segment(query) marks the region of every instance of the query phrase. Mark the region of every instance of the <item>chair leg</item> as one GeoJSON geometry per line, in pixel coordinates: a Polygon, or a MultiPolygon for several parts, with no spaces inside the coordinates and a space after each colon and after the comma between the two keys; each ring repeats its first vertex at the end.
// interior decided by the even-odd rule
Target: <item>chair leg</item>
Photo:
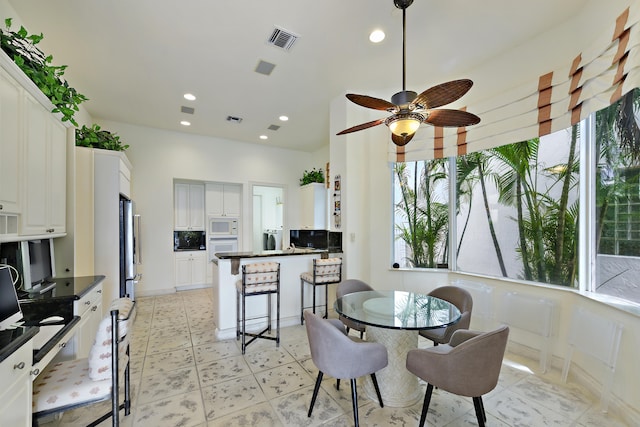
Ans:
{"type": "Polygon", "coordinates": [[[485,427],[486,417],[483,404],[482,399],[479,395],[479,397],[473,397],[473,400],[479,427],[485,427]]]}
{"type": "Polygon", "coordinates": [[[246,296],[244,292],[242,294],[242,317],[241,346],[243,356],[245,354],[246,346],[245,340],[246,340],[245,334],[246,330],[246,296]]]}
{"type": "Polygon", "coordinates": [[[311,417],[312,412],[316,399],[322,380],[323,376],[323,372],[319,371],[315,385],[309,410],[308,413],[308,417],[311,417]]]}
{"type": "Polygon", "coordinates": [[[354,414],[354,423],[355,427],[359,427],[358,411],[357,396],[357,388],[356,379],[354,378],[350,380],[351,384],[352,399],[352,403],[354,414]]]}
{"type": "Polygon", "coordinates": [[[423,427],[425,423],[428,410],[433,390],[433,385],[429,384],[428,383],[427,387],[424,400],[423,407],[419,424],[419,427],[423,427]]]}
{"type": "Polygon", "coordinates": [[[276,347],[279,347],[280,337],[280,290],[279,287],[276,296],[276,316],[277,314],[276,321],[276,347]]]}
{"type": "Polygon", "coordinates": [[[317,286],[316,288],[315,284],[312,284],[313,293],[312,302],[312,310],[315,315],[316,312],[316,296],[317,286]]]}
{"type": "Polygon", "coordinates": [[[380,405],[381,408],[384,408],[383,400],[382,399],[378,384],[377,379],[374,372],[373,374],[372,372],[371,377],[380,405]]]}
{"type": "Polygon", "coordinates": [[[271,333],[271,315],[272,311],[271,306],[271,293],[268,293],[267,296],[267,332],[271,333]]]}
{"type": "Polygon", "coordinates": [[[240,336],[240,296],[239,292],[236,292],[236,339],[239,340],[240,336]]]}
{"type": "Polygon", "coordinates": [[[301,278],[300,284],[301,282],[301,305],[300,303],[301,310],[300,315],[301,321],[301,325],[305,324],[304,323],[304,282],[301,278]]]}
{"type": "Polygon", "coordinates": [[[329,285],[327,284],[324,285],[325,291],[325,311],[324,318],[328,318],[328,289],[329,285]]]}
{"type": "Polygon", "coordinates": [[[339,390],[340,383],[340,379],[338,377],[336,380],[336,389],[339,390]]]}

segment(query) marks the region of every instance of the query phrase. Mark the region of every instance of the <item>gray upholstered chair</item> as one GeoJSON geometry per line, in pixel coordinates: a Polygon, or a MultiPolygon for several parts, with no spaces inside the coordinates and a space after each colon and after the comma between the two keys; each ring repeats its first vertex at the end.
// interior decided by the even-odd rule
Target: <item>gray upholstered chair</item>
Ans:
{"type": "MultiPolygon", "coordinates": [[[[356,279],[347,279],[338,284],[336,291],[336,298],[340,298],[344,295],[351,293],[365,291],[373,291],[372,287],[363,281],[356,279]]],[[[360,333],[360,338],[362,338],[365,330],[365,325],[347,318],[339,314],[339,319],[346,327],[346,332],[348,333],[350,329],[354,329],[360,333]]]]}
{"type": "Polygon", "coordinates": [[[381,407],[384,407],[375,373],[388,365],[387,349],[382,344],[363,341],[355,337],[350,337],[346,335],[344,327],[338,319],[324,319],[305,309],[304,314],[307,333],[313,362],[319,370],[308,414],[310,418],[324,373],[338,379],[337,386],[339,388],[339,378],[350,379],[355,426],[359,426],[358,415],[356,378],[366,375],[370,375],[381,407]]]}
{"type": "Polygon", "coordinates": [[[434,342],[435,345],[448,343],[455,331],[461,329],[469,329],[473,304],[472,298],[469,292],[462,288],[454,286],[443,286],[433,290],[429,295],[449,302],[457,307],[461,313],[461,317],[459,321],[453,324],[443,328],[424,330],[420,331],[420,335],[434,342]]]}
{"type": "Polygon", "coordinates": [[[480,332],[464,330],[457,330],[451,338],[449,344],[423,349],[410,350],[407,355],[406,366],[408,370],[428,383],[419,426],[424,425],[434,387],[455,394],[468,397],[472,397],[479,426],[485,426],[486,416],[481,396],[494,389],[497,383],[508,339],[509,328],[504,325],[497,329],[489,332],[480,332]]]}

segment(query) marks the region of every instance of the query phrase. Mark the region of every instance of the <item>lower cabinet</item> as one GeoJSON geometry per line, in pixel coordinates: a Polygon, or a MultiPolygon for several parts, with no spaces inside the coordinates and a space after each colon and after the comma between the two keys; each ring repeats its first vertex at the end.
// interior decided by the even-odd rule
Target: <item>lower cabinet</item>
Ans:
{"type": "Polygon", "coordinates": [[[177,287],[201,284],[206,283],[207,255],[206,251],[189,251],[185,252],[175,252],[175,286],[177,287]]]}
{"type": "Polygon", "coordinates": [[[2,414],[2,425],[20,427],[24,426],[27,427],[32,425],[31,417],[32,407],[32,382],[30,376],[30,372],[32,365],[33,352],[32,341],[30,340],[6,359],[0,363],[0,383],[3,387],[0,391],[0,414],[2,414]]]}
{"type": "Polygon", "coordinates": [[[79,316],[81,319],[75,329],[75,333],[73,337],[60,352],[58,356],[64,360],[86,358],[88,356],[96,336],[99,325],[103,317],[102,310],[103,288],[103,284],[99,283],[89,292],[81,298],[75,301],[73,309],[74,315],[79,316]]]}

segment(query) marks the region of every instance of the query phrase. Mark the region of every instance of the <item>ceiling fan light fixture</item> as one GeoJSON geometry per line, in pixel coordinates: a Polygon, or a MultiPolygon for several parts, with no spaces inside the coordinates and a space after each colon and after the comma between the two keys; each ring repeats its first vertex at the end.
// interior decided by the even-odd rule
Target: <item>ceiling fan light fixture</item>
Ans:
{"type": "Polygon", "coordinates": [[[420,125],[426,117],[422,114],[414,112],[407,113],[400,113],[392,116],[385,120],[385,123],[394,135],[405,137],[409,135],[413,135],[418,129],[420,125]]]}

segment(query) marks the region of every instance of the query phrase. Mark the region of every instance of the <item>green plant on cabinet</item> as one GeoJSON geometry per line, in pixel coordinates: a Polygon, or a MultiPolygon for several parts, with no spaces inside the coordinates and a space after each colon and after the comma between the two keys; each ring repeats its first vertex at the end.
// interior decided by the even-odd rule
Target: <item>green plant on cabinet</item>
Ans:
{"type": "Polygon", "coordinates": [[[73,116],[79,109],[79,104],[89,99],[67,84],[63,77],[67,65],[57,66],[52,65],[53,57],[45,55],[36,45],[43,39],[43,35],[29,35],[26,29],[22,27],[16,32],[10,30],[12,19],[8,17],[5,21],[6,29],[0,29],[0,47],[49,99],[55,107],[51,112],[63,114],[62,121],[68,121],[77,127],[78,125],[73,116]]]}
{"type": "Polygon", "coordinates": [[[76,146],[90,147],[115,151],[124,151],[130,146],[121,143],[119,136],[106,130],[102,130],[100,126],[94,123],[90,128],[84,125],[80,128],[75,130],[76,136],[76,146]]]}
{"type": "Polygon", "coordinates": [[[313,168],[311,171],[305,170],[301,179],[300,180],[300,186],[305,185],[311,183],[324,183],[325,181],[324,174],[322,169],[317,169],[313,168]]]}

